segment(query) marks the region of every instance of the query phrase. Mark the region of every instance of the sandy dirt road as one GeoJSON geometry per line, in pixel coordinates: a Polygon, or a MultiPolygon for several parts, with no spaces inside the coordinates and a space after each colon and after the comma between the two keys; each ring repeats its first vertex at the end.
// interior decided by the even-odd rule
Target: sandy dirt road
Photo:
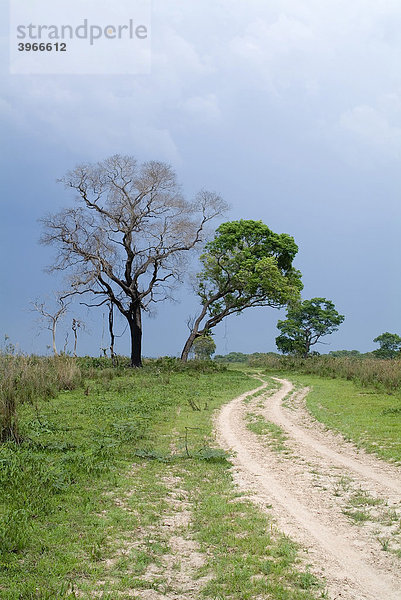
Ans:
{"type": "Polygon", "coordinates": [[[250,494],[252,500],[275,517],[278,527],[292,538],[298,541],[305,550],[305,560],[315,574],[325,577],[329,600],[401,600],[401,558],[396,553],[401,547],[401,478],[399,469],[359,450],[339,436],[327,431],[309,415],[305,408],[305,397],[308,390],[295,390],[288,380],[275,379],[276,390],[263,391],[266,384],[233,400],[220,411],[216,420],[217,437],[221,446],[233,452],[234,478],[239,487],[250,494]],[[256,417],[281,428],[286,450],[278,452],[264,435],[253,433],[247,425],[256,417]],[[258,390],[262,395],[251,396],[258,390]]]}

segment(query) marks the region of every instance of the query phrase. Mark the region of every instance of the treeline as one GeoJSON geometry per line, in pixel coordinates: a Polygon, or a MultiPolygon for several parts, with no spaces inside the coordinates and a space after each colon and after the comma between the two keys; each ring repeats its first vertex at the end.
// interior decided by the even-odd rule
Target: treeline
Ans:
{"type": "Polygon", "coordinates": [[[239,352],[232,352],[225,355],[215,355],[213,360],[219,363],[248,363],[253,358],[263,357],[267,355],[261,353],[257,353],[247,354],[239,352]]]}
{"type": "MultiPolygon", "coordinates": [[[[219,354],[214,356],[214,360],[219,363],[249,363],[260,358],[263,359],[267,357],[280,358],[284,357],[280,354],[273,352],[264,353],[258,352],[248,354],[240,352],[231,352],[225,355],[221,355],[219,354]]],[[[375,352],[362,353],[357,350],[338,350],[329,352],[327,356],[334,357],[371,358],[377,356],[375,352]]]]}

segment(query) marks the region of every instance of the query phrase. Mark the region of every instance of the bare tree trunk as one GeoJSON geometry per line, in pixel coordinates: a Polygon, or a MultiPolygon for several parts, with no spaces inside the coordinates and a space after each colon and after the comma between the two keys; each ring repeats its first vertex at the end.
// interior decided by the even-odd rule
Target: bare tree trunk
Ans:
{"type": "Polygon", "coordinates": [[[73,355],[75,359],[77,356],[77,329],[74,329],[74,344],[73,355]]]}
{"type": "Polygon", "coordinates": [[[193,343],[198,336],[198,335],[197,331],[193,330],[190,334],[184,346],[181,356],[181,361],[185,363],[188,359],[193,343]]]}
{"type": "Polygon", "coordinates": [[[308,337],[305,341],[305,347],[304,351],[303,358],[307,358],[309,355],[311,345],[311,341],[308,337]]]}
{"type": "Polygon", "coordinates": [[[52,338],[53,350],[54,356],[58,356],[58,354],[56,346],[56,321],[54,321],[52,325],[52,338]]]}
{"type": "Polygon", "coordinates": [[[198,318],[195,320],[190,332],[190,334],[184,346],[181,356],[181,361],[185,363],[188,359],[189,354],[191,350],[194,340],[202,334],[199,331],[200,324],[207,312],[208,306],[205,304],[198,318]]]}
{"type": "Polygon", "coordinates": [[[65,355],[67,354],[67,350],[69,334],[67,332],[66,334],[65,341],[63,349],[63,354],[65,355]]]}
{"type": "Polygon", "coordinates": [[[115,340],[114,329],[114,307],[112,303],[110,303],[109,306],[109,318],[108,322],[109,322],[110,344],[110,354],[113,367],[114,366],[116,365],[116,359],[114,349],[115,340]]]}
{"type": "Polygon", "coordinates": [[[142,366],[141,354],[142,338],[142,332],[141,309],[140,303],[132,303],[130,313],[127,318],[129,323],[131,338],[131,367],[141,368],[142,366]]]}

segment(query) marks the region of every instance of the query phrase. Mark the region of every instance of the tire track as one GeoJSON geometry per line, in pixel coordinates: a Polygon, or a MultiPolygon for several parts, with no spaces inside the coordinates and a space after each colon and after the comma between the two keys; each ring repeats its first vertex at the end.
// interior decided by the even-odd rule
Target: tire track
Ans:
{"type": "MultiPolygon", "coordinates": [[[[234,451],[235,479],[241,488],[252,492],[252,499],[263,507],[271,503],[280,528],[309,549],[308,560],[312,559],[315,571],[321,575],[322,567],[331,598],[340,598],[346,600],[401,600],[401,581],[393,565],[383,569],[383,559],[377,561],[372,550],[359,549],[355,531],[349,532],[350,528],[325,509],[320,510],[319,506],[312,506],[309,483],[300,470],[301,484],[293,476],[293,469],[302,468],[287,459],[287,465],[283,465],[283,460],[264,446],[257,435],[247,429],[245,419],[246,409],[243,400],[249,396],[249,391],[223,407],[216,420],[216,425],[219,442],[225,448],[234,451]]],[[[399,489],[399,483],[389,480],[388,476],[373,469],[371,464],[364,464],[364,456],[352,457],[348,451],[346,456],[324,445],[321,439],[317,440],[312,435],[293,423],[283,412],[281,405],[283,399],[292,389],[292,383],[280,379],[281,389],[266,399],[266,412],[303,448],[307,448],[320,456],[327,468],[331,468],[333,464],[348,468],[392,492],[399,489]]],[[[258,392],[266,386],[261,386],[250,393],[258,392]]],[[[313,495],[324,493],[314,489],[313,495]]]]}
{"type": "MultiPolygon", "coordinates": [[[[282,385],[280,393],[273,396],[262,412],[266,418],[281,427],[295,440],[301,445],[311,448],[314,452],[328,459],[331,463],[344,467],[367,480],[374,482],[386,490],[393,492],[401,497],[401,483],[399,471],[376,458],[361,451],[356,455],[354,446],[344,440],[340,441],[339,436],[333,437],[330,442],[330,434],[323,434],[316,430],[312,434],[293,422],[294,414],[289,411],[284,411],[282,401],[294,388],[291,382],[277,378],[271,378],[282,385]],[[337,447],[341,445],[342,453],[333,449],[333,442],[337,447]]],[[[309,390],[306,388],[300,392],[301,400],[304,399],[309,390]]]]}

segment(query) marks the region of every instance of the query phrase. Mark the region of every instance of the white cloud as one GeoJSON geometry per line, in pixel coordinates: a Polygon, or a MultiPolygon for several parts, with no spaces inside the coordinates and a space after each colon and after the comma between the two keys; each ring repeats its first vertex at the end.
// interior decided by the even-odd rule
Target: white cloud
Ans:
{"type": "Polygon", "coordinates": [[[395,124],[390,122],[388,116],[379,110],[367,105],[359,105],[341,115],[339,123],[342,129],[359,143],[367,147],[368,150],[372,150],[386,156],[398,159],[401,157],[401,126],[395,124]]]}
{"type": "Polygon", "coordinates": [[[153,72],[151,76],[125,78],[115,77],[3,77],[3,99],[0,105],[0,116],[35,136],[46,135],[74,150],[91,155],[119,147],[135,153],[153,154],[167,160],[181,162],[179,135],[185,125],[189,136],[200,134],[205,123],[238,121],[240,111],[242,126],[249,127],[248,120],[264,120],[273,105],[275,119],[299,128],[298,136],[320,137],[322,143],[338,147],[345,134],[349,143],[374,145],[384,153],[389,143],[392,153],[398,153],[399,114],[395,108],[401,87],[400,67],[401,37],[394,32],[401,30],[401,6],[398,0],[363,0],[323,2],[319,0],[251,0],[246,3],[234,3],[230,0],[193,2],[155,0],[153,30],[153,72]],[[259,108],[244,104],[242,97],[251,94],[260,99],[259,108]]]}
{"type": "Polygon", "coordinates": [[[183,108],[189,115],[194,117],[203,121],[213,121],[221,117],[221,111],[219,107],[217,96],[214,94],[207,94],[203,96],[196,96],[188,98],[183,104],[183,108]]]}
{"type": "Polygon", "coordinates": [[[255,63],[261,65],[271,62],[281,56],[291,53],[300,49],[304,50],[313,37],[311,29],[305,24],[285,14],[280,14],[277,20],[271,24],[259,18],[248,25],[243,35],[234,37],[231,43],[231,49],[234,54],[244,59],[255,63]]]}
{"type": "MultiPolygon", "coordinates": [[[[353,283],[361,264],[354,250],[356,238],[368,250],[370,237],[375,239],[370,253],[384,264],[392,254],[399,214],[399,163],[401,139],[401,0],[248,0],[244,2],[229,0],[154,0],[153,75],[136,77],[11,77],[7,75],[6,50],[0,33],[0,46],[4,63],[1,77],[0,122],[8,133],[4,147],[5,163],[19,173],[18,162],[21,157],[25,165],[26,201],[12,179],[16,174],[5,172],[7,201],[18,206],[38,201],[37,212],[42,204],[54,202],[51,193],[45,199],[41,186],[64,172],[69,161],[96,160],[114,152],[128,152],[141,158],[158,158],[174,163],[187,188],[215,187],[235,206],[238,218],[263,218],[276,230],[292,232],[300,245],[301,267],[311,285],[322,285],[322,272],[333,289],[344,289],[343,299],[348,303],[347,282],[353,283]],[[363,177],[340,164],[341,160],[366,169],[363,177]],[[337,274],[320,268],[323,263],[342,265],[337,274]],[[31,184],[29,168],[37,171],[37,187],[31,184]],[[378,240],[379,224],[386,235],[378,240]],[[321,258],[316,267],[316,247],[321,258]]],[[[247,324],[241,332],[254,340],[247,324]]],[[[266,334],[261,335],[261,350],[266,343],[266,334]]],[[[394,277],[388,279],[389,291],[394,284],[394,277]]],[[[15,261],[19,251],[15,246],[15,261]]]]}

